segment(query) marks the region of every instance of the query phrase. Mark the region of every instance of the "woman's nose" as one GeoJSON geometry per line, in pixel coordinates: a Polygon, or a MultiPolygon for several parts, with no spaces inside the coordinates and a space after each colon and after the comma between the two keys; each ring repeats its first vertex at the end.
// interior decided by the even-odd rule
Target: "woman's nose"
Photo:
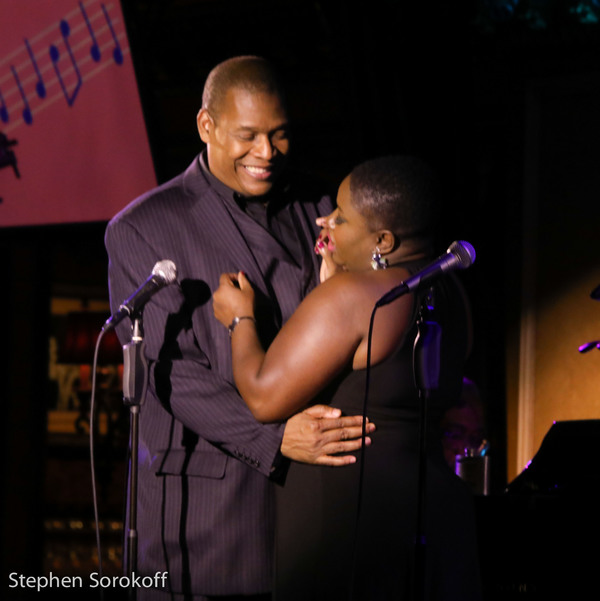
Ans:
{"type": "Polygon", "coordinates": [[[336,210],[330,214],[330,215],[318,218],[317,223],[320,227],[324,228],[333,229],[335,228],[335,222],[336,210]]]}

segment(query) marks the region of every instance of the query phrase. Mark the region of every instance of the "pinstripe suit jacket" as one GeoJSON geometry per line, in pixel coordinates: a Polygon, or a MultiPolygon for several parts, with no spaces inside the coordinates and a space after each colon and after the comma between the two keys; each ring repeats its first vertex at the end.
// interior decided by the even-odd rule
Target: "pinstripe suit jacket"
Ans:
{"type": "MultiPolygon", "coordinates": [[[[293,184],[286,193],[298,235],[306,251],[299,265],[278,242],[234,203],[225,200],[211,187],[197,157],[184,173],[135,200],[109,222],[104,238],[109,258],[110,299],[113,312],[147,278],[156,262],[170,258],[177,266],[179,285],[161,289],[144,308],[143,319],[145,353],[149,363],[149,390],[140,408],[138,490],[138,575],[168,570],[171,591],[205,595],[250,594],[268,591],[271,585],[273,518],[271,471],[283,435],[283,425],[261,425],[255,421],[233,386],[230,346],[227,330],[213,317],[211,296],[222,272],[244,270],[256,289],[261,334],[268,339],[292,313],[303,296],[316,284],[317,258],[312,249],[317,230],[314,218],[332,210],[328,195],[297,195],[293,184]]],[[[121,322],[118,331],[122,344],[130,339],[130,321],[121,322]]]]}

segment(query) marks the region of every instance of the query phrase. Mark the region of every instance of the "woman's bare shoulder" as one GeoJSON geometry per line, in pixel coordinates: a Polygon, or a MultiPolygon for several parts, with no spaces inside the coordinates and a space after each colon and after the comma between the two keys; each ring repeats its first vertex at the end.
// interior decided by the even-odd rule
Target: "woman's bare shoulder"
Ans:
{"type": "Polygon", "coordinates": [[[396,285],[402,281],[401,275],[389,277],[393,274],[385,275],[375,272],[366,271],[362,272],[343,272],[336,274],[315,288],[302,303],[313,309],[317,304],[324,311],[338,312],[350,316],[370,312],[379,298],[396,285]]]}

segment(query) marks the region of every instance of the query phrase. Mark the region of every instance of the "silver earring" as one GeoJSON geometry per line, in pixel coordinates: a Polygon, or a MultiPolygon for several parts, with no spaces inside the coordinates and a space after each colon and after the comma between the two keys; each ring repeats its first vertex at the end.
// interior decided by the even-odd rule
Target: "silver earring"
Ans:
{"type": "Polygon", "coordinates": [[[382,258],[378,247],[376,247],[372,254],[371,262],[371,266],[373,270],[381,270],[387,269],[388,265],[388,259],[382,258]]]}

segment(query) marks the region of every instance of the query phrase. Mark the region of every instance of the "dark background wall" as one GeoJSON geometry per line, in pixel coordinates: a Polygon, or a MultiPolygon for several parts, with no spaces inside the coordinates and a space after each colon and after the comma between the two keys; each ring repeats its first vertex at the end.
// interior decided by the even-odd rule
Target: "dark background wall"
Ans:
{"type": "MultiPolygon", "coordinates": [[[[468,2],[373,0],[365,4],[346,0],[266,0],[123,1],[123,5],[157,176],[161,183],[185,168],[201,148],[195,127],[203,82],[210,69],[221,60],[237,54],[260,54],[276,61],[288,79],[295,138],[294,161],[337,182],[360,160],[387,153],[418,153],[435,165],[446,182],[447,200],[440,239],[443,249],[454,239],[467,239],[477,248],[476,265],[462,275],[472,300],[476,330],[469,374],[479,383],[487,403],[494,462],[493,489],[501,491],[506,483],[506,332],[518,312],[522,233],[523,161],[526,130],[526,91],[529,84],[541,78],[567,78],[579,73],[596,77],[600,34],[597,22],[582,23],[576,5],[593,7],[594,2],[472,0],[468,2]]],[[[3,564],[6,570],[40,574],[47,446],[46,431],[49,301],[58,291],[76,287],[107,296],[103,235],[106,222],[0,230],[0,252],[5,264],[0,307],[3,320],[1,375],[5,477],[2,511],[3,564]]]]}

